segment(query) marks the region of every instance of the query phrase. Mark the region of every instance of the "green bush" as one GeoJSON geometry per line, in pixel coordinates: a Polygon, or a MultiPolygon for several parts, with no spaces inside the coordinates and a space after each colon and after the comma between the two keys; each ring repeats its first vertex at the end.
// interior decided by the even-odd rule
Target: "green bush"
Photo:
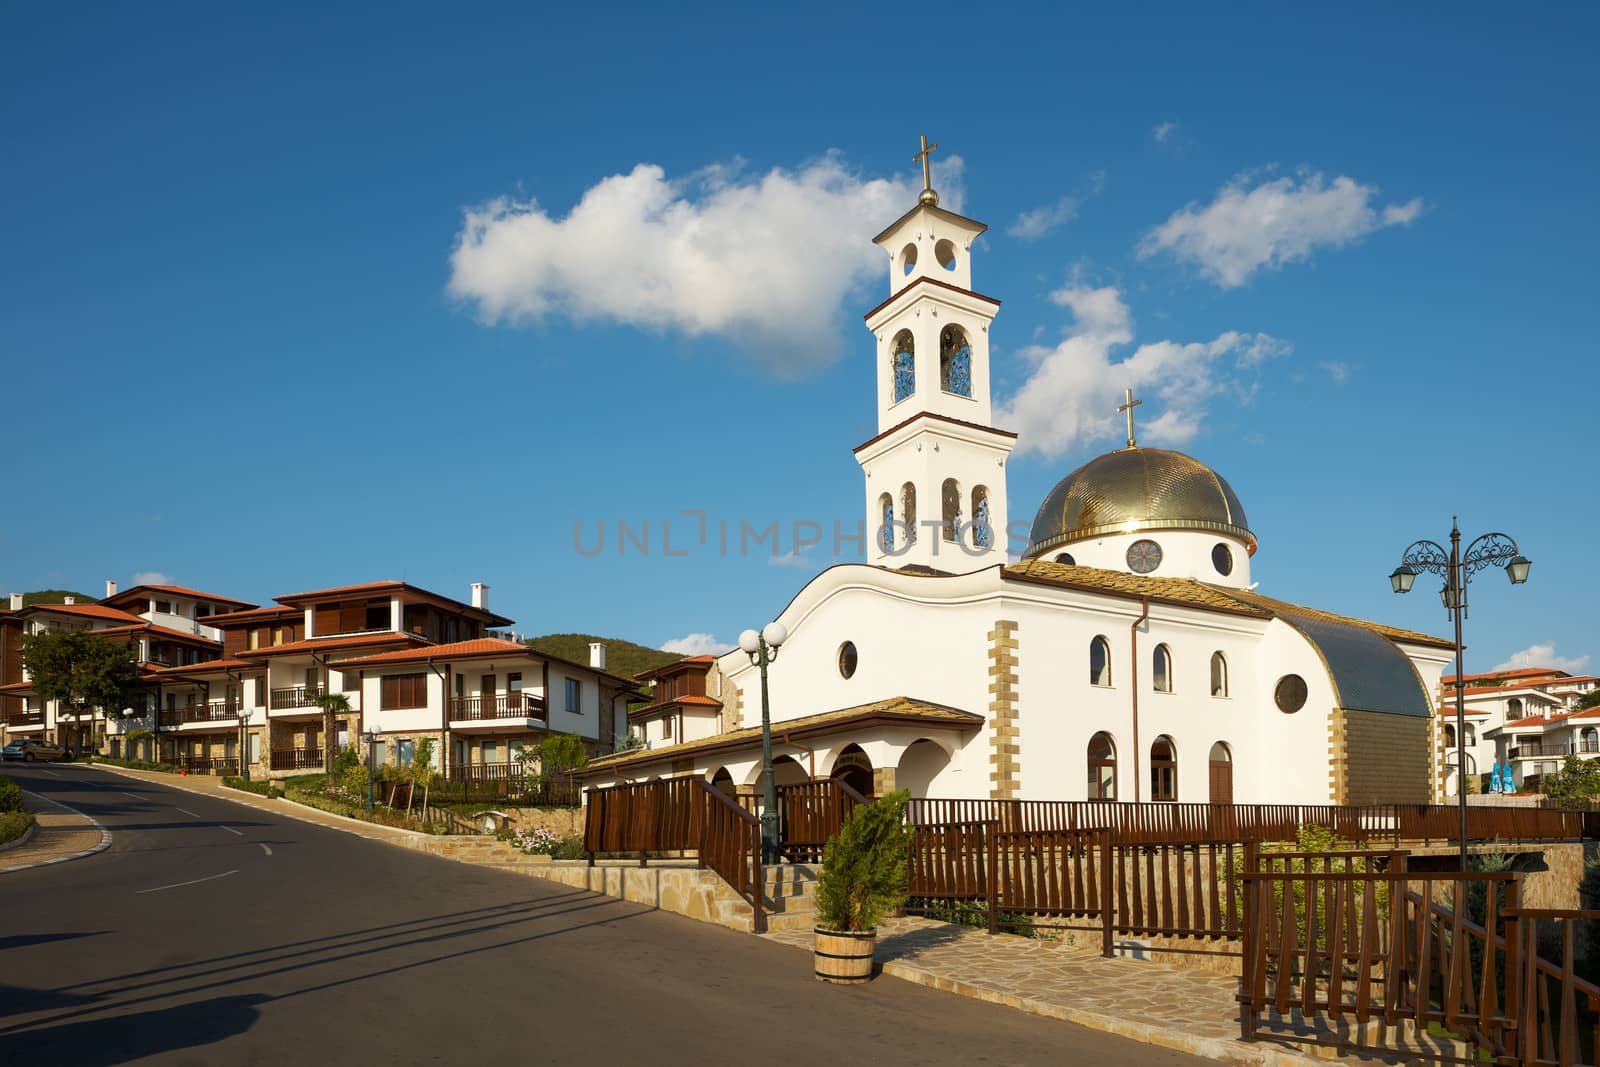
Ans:
{"type": "Polygon", "coordinates": [[[432,826],[383,806],[378,806],[370,812],[365,808],[364,803],[358,804],[324,793],[312,792],[291,788],[284,793],[285,797],[291,801],[334,814],[388,826],[433,834],[443,834],[448,832],[445,828],[432,826]]]}
{"type": "Polygon", "coordinates": [[[0,844],[5,844],[17,840],[34,824],[35,818],[33,814],[25,811],[8,811],[0,814],[0,844]]]}
{"type": "Polygon", "coordinates": [[[96,756],[86,762],[97,764],[103,764],[130,769],[148,770],[169,773],[178,773],[180,768],[171,764],[141,760],[131,760],[102,756],[96,756]]]}
{"type": "Polygon", "coordinates": [[[279,797],[282,793],[269,782],[250,780],[238,776],[227,775],[222,778],[223,786],[272,798],[279,797]]]}
{"type": "Polygon", "coordinates": [[[10,778],[0,777],[0,813],[9,813],[24,811],[21,788],[10,778]]]}
{"type": "Polygon", "coordinates": [[[837,837],[827,843],[815,893],[815,910],[820,927],[845,932],[872,931],[886,914],[904,905],[908,883],[908,854],[912,831],[904,823],[904,812],[911,795],[905,789],[853,810],[837,837]]]}

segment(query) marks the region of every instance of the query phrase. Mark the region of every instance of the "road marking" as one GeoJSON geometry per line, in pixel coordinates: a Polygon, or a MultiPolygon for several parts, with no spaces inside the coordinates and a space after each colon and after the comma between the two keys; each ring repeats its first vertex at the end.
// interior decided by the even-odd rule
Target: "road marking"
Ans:
{"type": "Polygon", "coordinates": [[[271,848],[265,843],[258,842],[259,846],[263,849],[266,855],[271,856],[272,852],[271,848]]]}
{"type": "Polygon", "coordinates": [[[60,776],[58,772],[43,768],[37,768],[40,772],[56,777],[60,776]]]}
{"type": "Polygon", "coordinates": [[[194,818],[202,818],[198,814],[183,808],[175,806],[175,809],[194,818]]]}
{"type": "Polygon", "coordinates": [[[136,891],[135,895],[139,895],[198,884],[220,879],[238,873],[237,869],[213,876],[136,891]]]}
{"type": "Polygon", "coordinates": [[[140,800],[145,799],[138,795],[123,791],[122,795],[129,797],[136,800],[140,800]]]}
{"type": "Polygon", "coordinates": [[[221,828],[238,836],[243,836],[242,832],[235,829],[229,826],[219,824],[221,828]]]}

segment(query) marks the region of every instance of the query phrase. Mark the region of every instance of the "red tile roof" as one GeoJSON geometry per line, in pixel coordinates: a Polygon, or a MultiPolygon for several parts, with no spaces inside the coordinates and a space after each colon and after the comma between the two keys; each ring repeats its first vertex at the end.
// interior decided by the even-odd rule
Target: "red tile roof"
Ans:
{"type": "Polygon", "coordinates": [[[89,604],[40,604],[30,605],[24,608],[24,612],[45,612],[69,614],[113,620],[126,623],[144,624],[145,620],[136,615],[96,603],[89,604]]]}
{"type": "Polygon", "coordinates": [[[302,652],[311,652],[379,647],[400,642],[415,643],[423,639],[402,632],[384,631],[384,632],[344,637],[315,638],[243,651],[238,655],[253,659],[302,652]]]}
{"type": "Polygon", "coordinates": [[[386,580],[376,582],[314,590],[274,597],[280,603],[302,606],[299,601],[324,599],[330,596],[404,590],[409,590],[429,599],[451,605],[462,611],[479,613],[494,625],[510,625],[514,620],[496,614],[489,611],[455,599],[402,581],[386,580]]]}
{"type": "Polygon", "coordinates": [[[361,667],[425,661],[431,659],[474,658],[489,656],[515,655],[540,658],[537,654],[522,644],[495,639],[474,639],[467,641],[405,649],[376,654],[342,662],[341,668],[361,667]]]}
{"type": "Polygon", "coordinates": [[[722,702],[710,697],[694,694],[687,695],[660,701],[643,706],[628,709],[630,716],[637,717],[651,715],[664,709],[680,706],[700,707],[716,709],[722,709],[722,702]]]}
{"type": "Polygon", "coordinates": [[[157,677],[167,677],[177,675],[187,675],[217,671],[260,670],[263,665],[235,658],[226,658],[202,663],[162,668],[153,672],[157,677]]]}
{"type": "MultiPolygon", "coordinates": [[[[1564,676],[1566,672],[1553,668],[1539,668],[1529,667],[1465,675],[1465,680],[1469,682],[1476,680],[1480,680],[1496,678],[1518,678],[1549,675],[1564,676]]],[[[1440,682],[1452,684],[1457,680],[1456,674],[1443,675],[1440,682]]]]}
{"type": "Polygon", "coordinates": [[[146,622],[140,620],[139,624],[113,627],[89,632],[102,637],[127,635],[145,632],[173,638],[213,648],[220,648],[221,643],[210,638],[146,622]]]}
{"type": "Polygon", "coordinates": [[[261,619],[303,617],[303,609],[280,605],[216,614],[204,618],[203,625],[222,626],[234,623],[261,619]]]}
{"type": "Polygon", "coordinates": [[[155,592],[224,604],[231,604],[249,608],[257,606],[252,602],[173,585],[152,585],[140,584],[102,599],[99,603],[115,605],[135,593],[143,591],[155,592]]]}

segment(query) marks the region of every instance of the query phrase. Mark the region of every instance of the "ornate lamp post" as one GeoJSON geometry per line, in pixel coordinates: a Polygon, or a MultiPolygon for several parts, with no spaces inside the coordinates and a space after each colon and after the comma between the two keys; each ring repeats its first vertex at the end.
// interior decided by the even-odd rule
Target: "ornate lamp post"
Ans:
{"type": "Polygon", "coordinates": [[[246,781],[250,781],[250,762],[248,725],[252,714],[251,710],[247,708],[242,708],[237,712],[241,727],[240,763],[242,776],[246,781]]]}
{"type": "Polygon", "coordinates": [[[1461,549],[1461,534],[1453,516],[1449,550],[1430,540],[1419,540],[1405,549],[1401,564],[1389,575],[1393,591],[1402,594],[1409,592],[1417,575],[1425,571],[1440,575],[1446,581],[1440,593],[1443,604],[1454,623],[1457,760],[1457,787],[1459,826],[1459,857],[1462,871],[1466,871],[1468,846],[1466,786],[1466,740],[1464,713],[1463,621],[1467,613],[1467,585],[1473,575],[1490,566],[1503,568],[1514,585],[1526,583],[1532,562],[1521,555],[1515,541],[1508,535],[1496,532],[1483,535],[1469,544],[1464,553],[1461,549]]]}
{"type": "Polygon", "coordinates": [[[370,812],[374,810],[374,749],[376,738],[376,726],[371,724],[364,734],[362,739],[366,745],[367,751],[366,763],[368,774],[367,809],[370,812]]]}
{"type": "Polygon", "coordinates": [[[760,632],[753,629],[744,630],[739,637],[739,647],[749,655],[751,662],[759,667],[761,683],[762,749],[764,788],[761,816],[762,861],[765,865],[779,863],[778,813],[773,767],[768,690],[768,665],[775,660],[779,648],[787,639],[788,631],[782,623],[773,621],[760,632]]]}

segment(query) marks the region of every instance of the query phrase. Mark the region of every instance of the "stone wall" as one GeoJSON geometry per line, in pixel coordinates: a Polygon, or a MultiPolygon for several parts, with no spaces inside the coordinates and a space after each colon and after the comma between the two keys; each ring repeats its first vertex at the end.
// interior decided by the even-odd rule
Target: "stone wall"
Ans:
{"type": "Polygon", "coordinates": [[[1431,718],[1340,709],[1333,713],[1340,721],[1334,731],[1337,790],[1335,804],[1429,803],[1432,799],[1431,718]]]}
{"type": "Polygon", "coordinates": [[[997,620],[987,637],[990,643],[989,660],[990,797],[994,799],[1014,799],[1020,787],[1019,761],[1020,749],[1017,702],[1018,641],[1016,635],[1018,625],[1015,621],[997,620]]]}

